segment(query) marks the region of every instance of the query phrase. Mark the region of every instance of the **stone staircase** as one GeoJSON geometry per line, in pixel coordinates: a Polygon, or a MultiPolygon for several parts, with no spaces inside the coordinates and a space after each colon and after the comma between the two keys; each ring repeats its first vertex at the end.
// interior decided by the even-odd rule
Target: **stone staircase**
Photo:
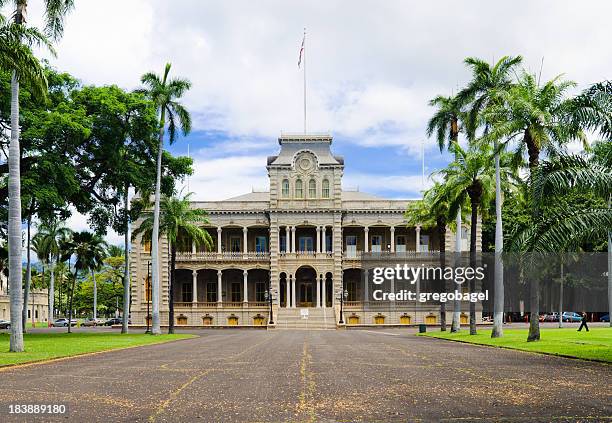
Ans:
{"type": "Polygon", "coordinates": [[[318,330],[323,330],[336,329],[336,324],[334,314],[334,308],[282,308],[278,309],[276,319],[276,328],[279,329],[318,330]],[[303,310],[307,310],[308,314],[307,319],[301,314],[303,310]]]}

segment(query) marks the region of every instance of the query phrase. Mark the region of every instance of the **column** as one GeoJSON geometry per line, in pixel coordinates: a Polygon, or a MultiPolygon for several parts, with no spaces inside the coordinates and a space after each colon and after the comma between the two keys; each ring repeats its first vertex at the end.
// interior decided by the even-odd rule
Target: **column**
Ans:
{"type": "Polygon", "coordinates": [[[319,308],[320,308],[321,300],[321,285],[322,275],[320,279],[316,281],[317,285],[316,294],[316,307],[319,308]]]}
{"type": "Polygon", "coordinates": [[[320,244],[321,233],[321,229],[318,225],[316,228],[316,250],[315,248],[316,253],[321,253],[321,247],[320,249],[321,242],[320,244]]]}
{"type": "Polygon", "coordinates": [[[192,241],[192,254],[195,254],[196,252],[196,246],[195,241],[192,241]]]}
{"type": "Polygon", "coordinates": [[[217,275],[218,276],[217,299],[218,303],[221,303],[222,301],[222,271],[220,270],[218,270],[217,275]]]}
{"type": "Polygon", "coordinates": [[[243,272],[243,301],[244,303],[248,302],[248,272],[249,271],[245,270],[243,272]]]}
{"type": "Polygon", "coordinates": [[[390,237],[391,235],[390,246],[391,252],[394,253],[395,251],[395,228],[396,227],[392,226],[390,228],[390,237]]]}
{"type": "Polygon", "coordinates": [[[291,253],[295,253],[296,251],[296,228],[297,227],[293,226],[291,228],[291,253]]]}
{"type": "MultiPolygon", "coordinates": [[[[290,308],[290,303],[291,305],[290,298],[290,281],[288,277],[286,277],[286,297],[285,295],[286,301],[286,308],[290,308]]],[[[280,279],[278,280],[280,281],[280,279]]],[[[280,282],[278,283],[280,284],[280,282]]]]}
{"type": "Polygon", "coordinates": [[[369,250],[369,244],[368,237],[369,229],[370,228],[366,227],[364,229],[364,252],[366,252],[366,254],[369,250]]]}
{"type": "Polygon", "coordinates": [[[322,229],[322,251],[325,255],[327,253],[326,244],[326,226],[323,226],[322,229]]]}
{"type": "Polygon", "coordinates": [[[243,231],[243,246],[242,250],[244,256],[248,251],[248,247],[247,242],[248,238],[247,236],[248,232],[248,228],[244,226],[243,231]]]}
{"type": "Polygon", "coordinates": [[[294,280],[292,276],[290,277],[292,288],[291,296],[292,298],[292,308],[296,308],[296,283],[295,278],[294,280]]]}
{"type": "Polygon", "coordinates": [[[418,252],[420,252],[420,232],[421,228],[418,224],[415,229],[416,237],[416,246],[415,250],[418,252]]]}
{"type": "Polygon", "coordinates": [[[222,252],[222,229],[221,227],[217,227],[217,252],[220,253],[222,252]]]}
{"type": "Polygon", "coordinates": [[[286,233],[285,235],[286,239],[285,248],[285,253],[288,253],[290,250],[290,228],[291,227],[287,226],[285,228],[286,233]]]}
{"type": "Polygon", "coordinates": [[[193,270],[192,272],[193,282],[193,286],[192,290],[193,294],[192,302],[195,303],[197,303],[198,294],[197,291],[197,277],[198,275],[197,270],[193,270]]]}
{"type": "Polygon", "coordinates": [[[322,292],[321,299],[322,307],[325,308],[326,306],[326,287],[325,285],[326,279],[321,278],[322,284],[322,292]]]}

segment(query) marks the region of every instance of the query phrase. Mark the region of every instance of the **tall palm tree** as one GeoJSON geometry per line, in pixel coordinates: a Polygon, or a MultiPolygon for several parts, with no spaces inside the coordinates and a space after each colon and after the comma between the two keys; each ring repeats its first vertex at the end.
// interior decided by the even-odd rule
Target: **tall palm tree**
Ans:
{"type": "MultiPolygon", "coordinates": [[[[191,193],[184,196],[172,197],[163,196],[161,201],[160,226],[160,232],[166,235],[169,243],[171,268],[170,272],[169,301],[169,333],[174,333],[174,286],[177,249],[191,250],[193,242],[197,246],[203,246],[208,250],[213,248],[213,240],[209,233],[198,225],[209,225],[208,214],[205,210],[191,208],[189,200],[191,193]]],[[[143,213],[144,219],[140,226],[133,233],[134,238],[143,233],[143,240],[150,240],[153,232],[154,217],[150,211],[143,213]]]]}
{"type": "Polygon", "coordinates": [[[178,126],[186,136],[191,128],[191,118],[189,112],[178,101],[192,85],[188,80],[181,78],[168,79],[171,64],[167,63],[162,77],[152,72],[144,74],[140,81],[147,87],[139,90],[152,100],[158,109],[160,115],[159,122],[159,141],[153,219],[151,245],[152,291],[152,333],[156,335],[161,334],[159,307],[160,296],[159,253],[159,247],[161,184],[161,173],[162,157],[164,146],[164,135],[167,121],[170,145],[176,140],[176,131],[178,126]]]}
{"type": "Polygon", "coordinates": [[[71,234],[71,230],[64,226],[57,220],[54,219],[43,223],[38,226],[38,231],[34,238],[40,238],[40,242],[44,251],[48,264],[50,277],[49,280],[48,297],[49,317],[49,325],[55,320],[54,310],[55,312],[55,268],[60,259],[61,250],[61,246],[64,241],[70,238],[71,234]]]}
{"type": "MultiPolygon", "coordinates": [[[[482,121],[480,114],[492,106],[502,104],[502,97],[501,93],[506,92],[513,86],[512,76],[515,69],[522,61],[522,56],[505,56],[492,65],[480,59],[472,57],[466,59],[465,64],[472,70],[472,78],[468,85],[457,95],[465,102],[470,102],[468,117],[468,130],[473,140],[477,128],[482,121]]],[[[501,257],[503,246],[503,236],[501,174],[499,148],[499,139],[495,138],[494,142],[496,182],[495,204],[496,214],[495,241],[494,299],[494,322],[491,337],[495,338],[503,336],[503,317],[504,297],[503,264],[501,257]]],[[[492,123],[485,120],[485,132],[488,132],[489,127],[492,123]]]]}
{"type": "MultiPolygon", "coordinates": [[[[486,213],[487,206],[495,195],[495,167],[492,160],[494,155],[492,147],[488,146],[472,146],[466,151],[455,142],[451,148],[457,158],[445,168],[439,172],[444,178],[444,187],[450,200],[450,209],[451,213],[469,200],[471,213],[470,226],[470,264],[472,268],[476,266],[478,215],[486,213]]],[[[476,334],[476,324],[475,303],[470,302],[470,334],[476,334]]],[[[504,181],[512,179],[511,170],[506,164],[508,160],[502,160],[500,168],[504,181]]],[[[475,282],[473,278],[470,282],[470,292],[475,290],[475,282]]]]}
{"type": "MultiPolygon", "coordinates": [[[[541,85],[535,75],[523,71],[517,84],[509,90],[499,93],[504,100],[504,105],[499,108],[491,108],[497,120],[490,133],[492,139],[507,139],[507,143],[514,142],[518,143],[517,156],[521,156],[526,150],[528,157],[528,165],[531,176],[535,173],[539,165],[540,154],[544,150],[550,157],[559,154],[559,147],[568,142],[577,139],[587,142],[581,127],[575,123],[574,115],[580,111],[573,100],[567,97],[567,90],[575,86],[574,82],[561,80],[560,75],[541,85]]],[[[530,284],[531,295],[530,304],[530,325],[528,337],[528,341],[536,341],[540,339],[539,317],[539,282],[536,277],[530,284]]],[[[534,221],[541,219],[534,206],[534,221]]]]}
{"type": "MultiPolygon", "coordinates": [[[[48,247],[44,242],[42,236],[38,233],[32,238],[31,245],[32,251],[35,252],[41,264],[42,268],[42,272],[41,279],[44,285],[45,268],[49,263],[49,256],[50,256],[49,252],[48,247]]],[[[34,310],[32,310],[32,315],[33,317],[34,310]]]]}
{"type": "Polygon", "coordinates": [[[71,332],[72,307],[75,285],[79,274],[83,275],[87,272],[102,266],[104,258],[106,255],[106,242],[99,236],[87,231],[80,231],[72,234],[71,238],[64,241],[62,245],[62,261],[66,261],[71,260],[74,256],[74,271],[70,293],[68,309],[68,332],[71,332]]]}
{"type": "MultiPolygon", "coordinates": [[[[33,28],[26,28],[18,23],[8,23],[4,17],[0,16],[0,67],[3,71],[12,72],[11,91],[11,137],[9,147],[8,163],[9,171],[8,191],[9,195],[8,230],[9,290],[11,324],[10,351],[19,352],[24,350],[22,333],[25,326],[22,318],[23,308],[22,285],[22,250],[20,176],[19,115],[19,105],[18,98],[20,81],[31,86],[33,92],[40,95],[46,91],[46,80],[43,68],[31,51],[31,45],[42,45],[49,46],[48,41],[44,35],[33,28]]],[[[4,4],[0,2],[0,8],[4,4]]]]}
{"type": "MultiPolygon", "coordinates": [[[[453,143],[458,143],[459,133],[465,130],[466,114],[464,110],[466,99],[458,96],[453,97],[437,96],[429,102],[429,105],[438,108],[429,121],[427,127],[426,132],[429,138],[435,133],[435,137],[441,152],[446,148],[450,148],[453,143]]],[[[461,237],[462,217],[461,208],[459,208],[455,217],[456,223],[455,252],[460,252],[461,246],[461,237]]],[[[459,330],[460,326],[460,311],[455,306],[451,328],[451,332],[455,332],[459,330]]]]}

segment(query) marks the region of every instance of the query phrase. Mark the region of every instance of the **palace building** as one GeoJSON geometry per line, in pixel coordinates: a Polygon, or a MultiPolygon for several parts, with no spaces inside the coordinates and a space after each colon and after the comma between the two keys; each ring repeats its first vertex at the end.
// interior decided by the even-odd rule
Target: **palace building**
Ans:
{"type": "MultiPolygon", "coordinates": [[[[255,326],[269,324],[270,307],[266,293],[271,289],[273,301],[272,308],[275,327],[336,328],[340,314],[340,293],[344,290],[348,293],[343,304],[346,324],[393,324],[438,323],[440,310],[368,310],[361,301],[361,252],[421,252],[438,250],[439,246],[435,228],[408,226],[404,214],[409,200],[388,200],[360,192],[342,190],[342,178],[345,164],[343,158],[333,154],[331,135],[283,134],[278,139],[280,150],[277,156],[268,157],[269,192],[253,192],[221,201],[193,202],[193,207],[204,209],[209,213],[210,224],[206,228],[214,240],[214,250],[206,251],[194,247],[177,255],[175,292],[169,293],[169,259],[167,239],[160,239],[161,311],[162,326],[168,323],[169,295],[174,297],[176,325],[255,326]]],[[[145,324],[150,296],[150,246],[135,240],[131,253],[132,300],[131,315],[134,324],[145,324]]],[[[447,229],[446,250],[455,250],[454,234],[447,229]]],[[[462,250],[467,248],[468,231],[464,229],[462,250]]]]}

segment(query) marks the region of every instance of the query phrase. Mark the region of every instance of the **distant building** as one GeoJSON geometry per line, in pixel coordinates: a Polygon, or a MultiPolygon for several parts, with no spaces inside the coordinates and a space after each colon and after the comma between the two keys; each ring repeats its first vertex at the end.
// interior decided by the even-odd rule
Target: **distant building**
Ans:
{"type": "MultiPolygon", "coordinates": [[[[254,192],[221,201],[193,203],[193,207],[208,210],[211,224],[207,229],[215,241],[214,251],[204,251],[193,246],[191,250],[178,253],[174,293],[176,324],[193,326],[208,325],[265,325],[268,321],[269,306],[266,300],[266,291],[271,287],[274,300],[275,319],[277,326],[335,327],[339,314],[339,295],[343,285],[348,292],[345,313],[348,324],[407,323],[438,323],[439,311],[376,313],[366,311],[360,301],[361,252],[386,252],[435,251],[440,247],[435,228],[408,227],[403,215],[409,200],[388,200],[360,192],[342,190],[344,159],[331,152],[332,137],[328,135],[281,135],[279,155],[267,157],[270,192],[254,192]]],[[[131,316],[134,323],[144,325],[148,301],[150,246],[135,242],[131,254],[132,300],[131,316]]],[[[160,239],[161,302],[160,307],[162,324],[168,324],[168,285],[169,260],[167,239],[160,239]]],[[[448,230],[446,240],[447,251],[455,250],[454,235],[448,230]]],[[[464,243],[469,238],[464,230],[464,243]]]]}
{"type": "MultiPolygon", "coordinates": [[[[32,314],[34,318],[34,322],[39,323],[48,321],[48,292],[45,288],[40,290],[32,290],[30,293],[30,297],[28,303],[28,321],[32,322],[32,314]]],[[[5,320],[10,320],[10,302],[8,292],[8,282],[5,276],[0,274],[0,319],[5,320]]]]}

